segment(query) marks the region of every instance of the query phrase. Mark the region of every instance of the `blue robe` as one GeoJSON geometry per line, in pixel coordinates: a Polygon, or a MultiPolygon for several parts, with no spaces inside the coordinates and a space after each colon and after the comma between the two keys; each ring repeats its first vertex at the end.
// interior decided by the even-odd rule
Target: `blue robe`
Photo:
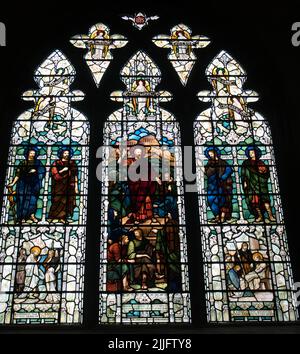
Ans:
{"type": "Polygon", "coordinates": [[[27,160],[21,161],[17,169],[16,174],[19,178],[16,185],[16,195],[17,217],[18,220],[27,219],[33,214],[35,214],[37,209],[37,203],[40,192],[42,185],[42,181],[45,175],[45,168],[39,160],[35,159],[36,160],[27,160]],[[37,170],[33,174],[28,172],[33,169],[37,170]]]}
{"type": "Polygon", "coordinates": [[[228,164],[227,162],[221,159],[215,160],[209,160],[205,168],[207,178],[207,193],[208,203],[215,217],[220,215],[223,211],[225,214],[225,219],[230,220],[232,212],[232,180],[231,176],[233,172],[232,168],[228,164]]]}

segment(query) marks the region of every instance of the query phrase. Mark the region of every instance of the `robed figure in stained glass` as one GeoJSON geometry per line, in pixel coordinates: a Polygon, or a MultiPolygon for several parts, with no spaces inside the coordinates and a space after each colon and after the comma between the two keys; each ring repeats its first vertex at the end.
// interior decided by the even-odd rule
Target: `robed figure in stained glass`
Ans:
{"type": "Polygon", "coordinates": [[[155,111],[151,106],[151,89],[149,84],[150,83],[145,80],[141,80],[141,79],[135,82],[132,86],[132,92],[136,93],[141,96],[133,96],[132,99],[132,104],[128,103],[128,106],[132,107],[133,109],[134,114],[139,115],[139,114],[143,114],[147,115],[150,113],[156,112],[155,111]]]}
{"type": "Polygon", "coordinates": [[[60,260],[59,255],[57,250],[53,249],[49,249],[47,255],[46,259],[44,260],[43,265],[45,272],[45,282],[46,288],[49,293],[47,294],[46,301],[50,303],[55,303],[59,302],[60,296],[60,295],[56,293],[57,291],[57,276],[60,269],[60,260]]]}
{"type": "Polygon", "coordinates": [[[35,216],[37,209],[37,204],[40,193],[41,188],[43,179],[45,175],[45,169],[40,160],[37,159],[37,153],[38,151],[36,147],[32,147],[25,150],[25,159],[20,162],[16,170],[15,176],[13,181],[6,186],[11,190],[15,184],[16,186],[16,207],[17,221],[21,223],[29,219],[34,222],[38,222],[38,220],[35,216]]]}
{"type": "Polygon", "coordinates": [[[78,169],[75,161],[71,159],[73,153],[72,149],[68,148],[61,148],[58,154],[59,160],[55,161],[51,167],[52,185],[52,202],[48,217],[50,219],[57,219],[63,222],[67,222],[67,218],[72,218],[74,210],[76,206],[76,196],[79,192],[78,187],[78,169]]]}
{"type": "Polygon", "coordinates": [[[109,282],[109,286],[108,287],[110,291],[116,291],[121,289],[124,291],[131,291],[134,289],[129,286],[129,266],[127,263],[131,262],[127,258],[129,238],[128,235],[124,234],[118,238],[115,242],[112,242],[108,248],[108,254],[107,258],[108,262],[108,272],[107,274],[109,282]]]}
{"type": "Polygon", "coordinates": [[[23,248],[21,248],[18,255],[18,264],[17,268],[16,275],[15,289],[16,293],[22,293],[23,290],[25,285],[25,279],[26,275],[25,268],[27,256],[26,254],[26,250],[23,248]]]}
{"type": "Polygon", "coordinates": [[[135,229],[134,232],[134,239],[129,242],[128,249],[128,259],[134,261],[134,265],[132,277],[132,282],[138,282],[141,286],[141,290],[147,290],[149,286],[155,286],[154,279],[155,281],[155,260],[154,247],[150,243],[143,235],[143,231],[140,229],[135,229]]]}
{"type": "Polygon", "coordinates": [[[178,217],[177,203],[176,196],[177,194],[175,181],[174,180],[170,173],[167,172],[163,174],[162,182],[157,184],[157,188],[156,188],[154,204],[153,205],[154,209],[154,213],[161,217],[165,217],[170,216],[175,221],[178,217]]]}
{"type": "Polygon", "coordinates": [[[37,246],[33,246],[30,250],[30,254],[28,256],[26,260],[25,267],[25,282],[23,291],[18,297],[18,302],[24,302],[27,298],[31,299],[31,302],[39,302],[39,283],[40,279],[39,265],[39,261],[41,253],[41,248],[37,246]]]}
{"type": "Polygon", "coordinates": [[[259,147],[251,146],[246,149],[245,153],[248,159],[243,162],[241,170],[241,177],[247,204],[249,210],[255,217],[257,222],[263,222],[264,213],[267,212],[270,221],[276,221],[272,213],[270,202],[270,198],[268,188],[268,181],[270,177],[270,173],[269,168],[260,158],[262,153],[259,147]]]}
{"type": "Polygon", "coordinates": [[[233,170],[226,161],[220,158],[221,153],[219,149],[211,147],[206,149],[205,154],[208,159],[208,161],[205,167],[205,173],[207,177],[207,193],[208,203],[215,217],[216,218],[211,221],[216,222],[223,222],[231,219],[232,209],[232,176],[233,170]]]}
{"type": "Polygon", "coordinates": [[[235,263],[240,266],[239,276],[240,274],[240,276],[244,274],[245,275],[249,273],[252,270],[253,266],[253,256],[251,251],[247,242],[243,242],[241,247],[236,253],[234,256],[235,263]]]}
{"type": "Polygon", "coordinates": [[[131,172],[136,174],[138,178],[134,179],[129,179],[128,184],[129,191],[130,195],[130,208],[132,212],[131,215],[130,220],[135,219],[138,221],[144,221],[142,220],[152,219],[153,215],[153,206],[152,199],[157,187],[157,183],[161,184],[158,173],[157,173],[148,159],[144,154],[142,147],[134,147],[134,158],[128,158],[127,163],[129,166],[128,171],[129,175],[131,172]]]}

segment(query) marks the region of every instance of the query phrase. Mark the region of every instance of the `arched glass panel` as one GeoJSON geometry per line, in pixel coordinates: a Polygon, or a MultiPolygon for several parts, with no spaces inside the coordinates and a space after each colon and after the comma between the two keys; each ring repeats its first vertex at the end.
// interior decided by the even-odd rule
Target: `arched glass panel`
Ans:
{"type": "Polygon", "coordinates": [[[202,91],[197,95],[201,101],[210,102],[211,106],[200,114],[194,123],[200,216],[208,320],[212,322],[225,321],[286,321],[295,320],[295,305],[293,301],[292,275],[278,182],[272,138],[268,122],[258,113],[248,107],[248,103],[258,101],[258,94],[251,90],[242,89],[247,75],[242,67],[226,52],[222,51],[215,57],[206,70],[207,78],[213,87],[213,91],[202,91]]]}
{"type": "Polygon", "coordinates": [[[160,107],[159,103],[169,101],[172,97],[168,91],[154,91],[161,78],[160,70],[146,53],[139,50],[128,62],[121,71],[121,78],[126,86],[126,90],[113,92],[111,96],[112,100],[123,103],[123,108],[116,111],[109,117],[104,128],[104,153],[102,177],[103,182],[102,195],[102,216],[100,282],[100,323],[108,323],[139,324],[182,322],[190,322],[190,308],[184,207],[179,125],[172,114],[160,107]]]}
{"type": "Polygon", "coordinates": [[[83,100],[84,94],[80,91],[70,91],[70,86],[75,78],[75,70],[62,52],[56,49],[39,67],[33,76],[39,88],[25,92],[22,98],[27,101],[33,101],[34,107],[21,114],[13,125],[9,153],[5,192],[2,207],[0,245],[0,323],[30,324],[78,323],[82,321],[84,260],[85,244],[88,161],[89,123],[83,114],[71,107],[71,102],[83,100]]]}

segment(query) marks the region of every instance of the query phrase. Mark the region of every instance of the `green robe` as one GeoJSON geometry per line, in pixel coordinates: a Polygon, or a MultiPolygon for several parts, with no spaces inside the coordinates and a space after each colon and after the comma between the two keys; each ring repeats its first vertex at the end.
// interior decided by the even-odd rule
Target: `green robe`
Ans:
{"type": "Polygon", "coordinates": [[[132,259],[136,260],[131,274],[131,280],[140,281],[143,273],[146,273],[148,280],[152,280],[154,276],[155,272],[155,266],[153,263],[153,248],[146,239],[139,240],[135,239],[130,241],[128,247],[128,259],[132,260],[132,259]],[[147,257],[135,257],[139,254],[146,254],[152,258],[150,259],[147,257]]]}
{"type": "Polygon", "coordinates": [[[257,209],[260,209],[263,213],[265,210],[265,203],[270,203],[270,200],[268,188],[268,180],[270,176],[269,168],[264,162],[260,160],[256,160],[248,159],[243,162],[241,170],[241,178],[244,190],[245,197],[247,205],[251,214],[255,215],[257,218],[257,209]],[[245,182],[247,185],[246,189],[244,186],[245,182]]]}

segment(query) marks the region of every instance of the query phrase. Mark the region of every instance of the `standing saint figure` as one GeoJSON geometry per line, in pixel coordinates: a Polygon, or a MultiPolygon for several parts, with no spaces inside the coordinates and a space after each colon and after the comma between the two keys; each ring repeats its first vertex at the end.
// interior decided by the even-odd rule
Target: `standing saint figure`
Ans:
{"type": "Polygon", "coordinates": [[[138,116],[148,115],[156,111],[151,107],[151,89],[150,85],[148,81],[142,79],[138,79],[133,83],[132,88],[132,102],[127,105],[132,109],[134,114],[138,116]]]}
{"type": "Polygon", "coordinates": [[[30,248],[30,253],[26,260],[25,271],[25,279],[23,293],[18,296],[17,302],[22,302],[28,299],[33,299],[38,302],[39,298],[39,283],[40,279],[39,264],[39,259],[41,252],[41,248],[38,246],[34,246],[30,248]]]}
{"type": "Polygon", "coordinates": [[[231,219],[232,211],[232,176],[233,170],[226,161],[220,158],[221,154],[220,150],[215,147],[210,147],[205,150],[205,156],[209,159],[205,167],[205,173],[207,177],[207,193],[208,203],[215,217],[212,221],[215,222],[223,222],[231,219]]]}
{"type": "Polygon", "coordinates": [[[16,170],[15,176],[13,181],[6,186],[10,189],[16,184],[16,219],[19,223],[23,223],[29,219],[34,222],[39,222],[35,215],[37,210],[37,204],[42,186],[42,182],[45,175],[45,169],[40,160],[37,159],[37,155],[38,149],[35,147],[30,147],[25,150],[24,157],[26,158],[20,162],[16,170]]]}
{"type": "Polygon", "coordinates": [[[243,162],[241,169],[241,178],[245,196],[247,205],[250,213],[254,215],[256,219],[254,220],[257,222],[262,222],[264,217],[264,213],[267,212],[270,221],[275,222],[276,220],[272,213],[270,202],[270,198],[268,188],[268,181],[270,177],[270,173],[269,168],[260,158],[262,154],[260,149],[254,146],[250,146],[246,149],[245,154],[248,159],[243,162]]]}
{"type": "Polygon", "coordinates": [[[53,249],[49,249],[47,256],[47,258],[45,259],[43,264],[45,268],[45,281],[46,289],[48,293],[46,297],[46,302],[49,303],[58,303],[60,299],[60,295],[56,292],[58,291],[57,286],[57,275],[60,269],[60,259],[58,253],[58,251],[53,249]]]}
{"type": "Polygon", "coordinates": [[[59,159],[54,162],[51,168],[52,186],[52,192],[51,190],[52,198],[52,202],[50,210],[48,216],[48,218],[53,220],[57,219],[64,223],[68,221],[66,220],[73,217],[73,213],[76,206],[76,196],[79,192],[78,187],[78,171],[77,166],[75,161],[71,159],[73,152],[73,150],[69,148],[61,148],[58,153],[59,159]]]}
{"type": "Polygon", "coordinates": [[[153,205],[152,201],[156,188],[157,183],[161,184],[162,183],[157,172],[156,172],[148,158],[141,147],[136,146],[134,149],[134,158],[129,159],[127,160],[128,168],[128,187],[130,195],[130,207],[131,215],[130,220],[141,222],[152,219],[153,217],[153,205]]]}
{"type": "Polygon", "coordinates": [[[26,249],[22,248],[21,248],[19,252],[18,259],[16,274],[15,289],[16,292],[18,293],[22,293],[25,285],[25,280],[26,274],[25,269],[27,257],[26,253],[26,249]]]}

